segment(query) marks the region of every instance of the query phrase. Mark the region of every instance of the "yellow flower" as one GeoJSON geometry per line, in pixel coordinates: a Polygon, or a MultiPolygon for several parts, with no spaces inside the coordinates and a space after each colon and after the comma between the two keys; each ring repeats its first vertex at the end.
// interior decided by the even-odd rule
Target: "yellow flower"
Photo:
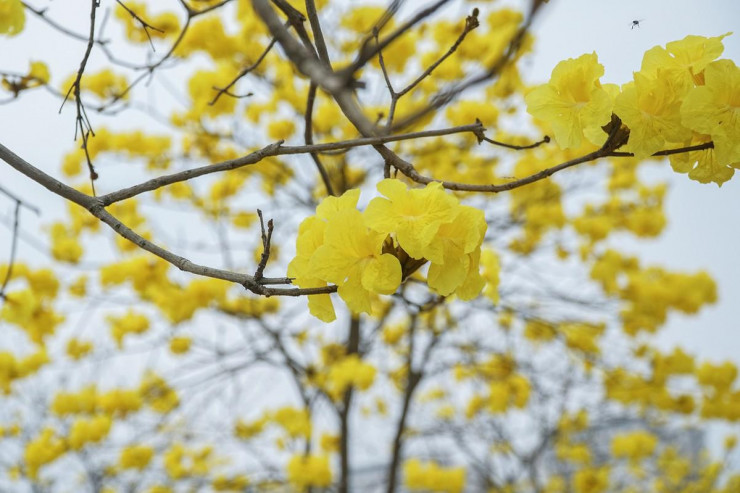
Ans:
{"type": "MultiPolygon", "coordinates": [[[[296,256],[288,265],[288,276],[295,278],[295,284],[303,288],[320,287],[326,286],[327,282],[313,271],[310,264],[314,254],[323,243],[327,220],[339,211],[356,207],[360,192],[357,188],[346,192],[340,197],[328,197],[317,207],[316,216],[309,217],[300,224],[296,244],[296,256]]],[[[308,304],[310,313],[324,322],[332,322],[336,317],[335,313],[329,294],[308,296],[308,304]]]]}
{"type": "Polygon", "coordinates": [[[190,349],[192,341],[192,339],[188,337],[173,337],[170,341],[170,351],[174,354],[178,355],[187,353],[190,349]]]}
{"type": "Polygon", "coordinates": [[[131,445],[123,449],[120,454],[119,463],[122,469],[133,469],[144,470],[150,462],[154,454],[154,450],[151,446],[137,445],[131,445]]]}
{"type": "Polygon", "coordinates": [[[612,107],[612,100],[607,91],[600,85],[599,78],[604,74],[604,67],[598,63],[596,53],[582,55],[576,59],[569,59],[558,63],[553,70],[549,83],[536,88],[526,95],[527,111],[532,115],[552,125],[554,136],[559,146],[564,149],[580,147],[585,133],[587,139],[597,146],[605,142],[606,136],[600,127],[610,122],[612,107]]]}
{"type": "Polygon", "coordinates": [[[179,398],[176,391],[168,385],[166,381],[154,373],[150,371],[144,377],[139,388],[139,393],[144,401],[154,410],[162,414],[168,413],[179,405],[179,398]]]}
{"type": "Polygon", "coordinates": [[[682,125],[680,111],[682,96],[670,82],[668,78],[662,77],[660,73],[654,78],[638,72],[634,74],[634,82],[626,84],[622,89],[622,93],[615,98],[614,111],[630,129],[629,139],[626,149],[634,153],[637,158],[644,158],[664,148],[667,142],[683,142],[691,137],[691,131],[682,125]]]}
{"type": "Polygon", "coordinates": [[[298,437],[309,438],[311,435],[311,419],[308,412],[304,409],[299,409],[292,407],[283,407],[273,412],[271,415],[272,420],[282,427],[288,434],[292,438],[300,438],[298,437]]]}
{"type": "Polygon", "coordinates": [[[443,467],[434,462],[422,462],[417,459],[410,459],[405,462],[403,466],[406,487],[412,491],[417,491],[421,490],[431,492],[459,493],[463,491],[465,486],[465,469],[462,467],[443,467]]]}
{"type": "Polygon", "coordinates": [[[376,370],[371,364],[361,361],[357,354],[353,354],[332,365],[329,370],[327,377],[327,382],[328,392],[335,400],[339,400],[350,387],[355,387],[361,390],[366,390],[371,386],[375,378],[376,370]]]}
{"type": "Polygon", "coordinates": [[[279,120],[270,122],[267,128],[267,132],[269,137],[274,140],[286,140],[294,134],[295,130],[295,125],[292,121],[288,120],[279,120]]]}
{"type": "Polygon", "coordinates": [[[702,36],[690,35],[681,40],[668,43],[665,48],[658,46],[653,47],[644,54],[641,67],[641,72],[652,77],[660,76],[667,79],[678,91],[683,92],[703,83],[703,72],[706,66],[722,54],[723,50],[722,39],[732,33],[727,33],[720,36],[708,38],[702,36]]]}
{"type": "Polygon", "coordinates": [[[735,163],[735,167],[739,167],[740,159],[740,69],[730,60],[718,60],[707,65],[704,73],[705,85],[692,89],[685,98],[681,107],[681,115],[683,124],[695,131],[710,135],[714,143],[714,148],[719,165],[726,165],[735,163]]]}
{"type": "Polygon", "coordinates": [[[596,468],[582,469],[576,472],[573,478],[573,486],[575,493],[601,493],[607,490],[609,486],[609,469],[605,467],[594,469],[596,468]]]}
{"type": "MultiPolygon", "coordinates": [[[[452,222],[456,215],[457,200],[451,195],[445,193],[440,183],[431,183],[423,189],[408,189],[400,180],[386,179],[377,184],[377,189],[387,198],[377,197],[370,202],[364,214],[368,226],[377,231],[386,234],[395,233],[399,245],[414,259],[425,259],[439,263],[444,263],[444,251],[442,243],[434,241],[441,224],[452,222]]],[[[477,234],[474,230],[471,234],[477,234]]]]}
{"type": "Polygon", "coordinates": [[[36,479],[40,468],[45,465],[52,462],[67,451],[63,438],[57,437],[54,430],[50,428],[44,428],[40,434],[26,445],[23,458],[28,475],[32,479],[36,479]]]}
{"type": "Polygon", "coordinates": [[[23,5],[20,0],[0,0],[0,34],[4,34],[10,36],[14,36],[18,34],[23,30],[25,22],[25,13],[23,5]]]}
{"type": "Polygon", "coordinates": [[[386,234],[370,230],[366,225],[362,214],[357,209],[347,209],[338,212],[327,221],[323,244],[317,248],[310,260],[310,270],[322,279],[337,285],[339,294],[354,313],[371,312],[371,293],[392,294],[401,283],[401,269],[399,261],[395,256],[382,252],[386,234]]]}
{"type": "Polygon", "coordinates": [[[468,206],[458,206],[454,217],[451,222],[443,224],[439,227],[435,241],[441,245],[443,262],[432,262],[429,268],[427,281],[429,286],[439,294],[446,297],[451,294],[464,284],[471,274],[477,289],[470,289],[469,293],[459,293],[462,299],[469,299],[477,296],[484,282],[479,273],[480,246],[483,240],[487,228],[487,224],[482,211],[468,206]]]}
{"type": "Polygon", "coordinates": [[[110,315],[105,318],[110,324],[111,333],[119,348],[122,347],[124,337],[129,334],[142,334],[149,330],[149,320],[145,315],[129,310],[126,314],[120,317],[110,315]]]}
{"type": "Polygon", "coordinates": [[[33,78],[37,83],[44,84],[49,83],[50,75],[48,67],[44,62],[36,61],[31,62],[28,77],[33,78]]]}
{"type": "Polygon", "coordinates": [[[112,422],[110,416],[106,415],[100,415],[90,418],[81,418],[76,420],[71,427],[68,438],[68,442],[71,449],[75,450],[79,450],[88,443],[92,443],[99,442],[108,435],[112,422]]]}
{"type": "Polygon", "coordinates": [[[637,432],[626,433],[615,435],[611,443],[612,454],[618,458],[626,458],[633,462],[638,462],[654,453],[657,445],[657,437],[649,432],[643,431],[635,431],[637,432]]]}
{"type": "Polygon", "coordinates": [[[89,341],[83,341],[76,338],[72,338],[67,342],[66,352],[72,359],[76,360],[80,359],[89,353],[93,350],[93,344],[89,341]]]}
{"type": "Polygon", "coordinates": [[[312,455],[307,456],[301,455],[294,455],[290,460],[287,466],[288,481],[298,489],[302,490],[311,486],[322,487],[327,487],[331,485],[332,477],[328,457],[312,455]]]}

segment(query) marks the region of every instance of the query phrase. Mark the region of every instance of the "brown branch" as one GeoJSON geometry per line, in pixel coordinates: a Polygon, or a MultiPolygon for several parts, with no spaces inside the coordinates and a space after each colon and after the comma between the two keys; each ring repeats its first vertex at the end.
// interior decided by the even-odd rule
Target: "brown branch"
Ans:
{"type": "Polygon", "coordinates": [[[4,280],[0,288],[0,299],[6,300],[6,289],[11,278],[17,252],[18,237],[19,231],[19,222],[21,205],[21,201],[16,200],[14,211],[14,218],[13,223],[10,256],[4,280]]]}
{"type": "Polygon", "coordinates": [[[175,254],[144,238],[132,230],[107,211],[103,202],[100,198],[85,194],[57,180],[21,158],[0,143],[0,159],[4,161],[18,171],[55,194],[86,209],[121,236],[132,242],[142,249],[151,253],[171,264],[183,271],[202,276],[229,281],[243,285],[247,289],[257,294],[265,296],[302,296],[316,294],[324,294],[336,292],[337,286],[330,286],[315,288],[272,288],[267,285],[292,284],[292,279],[287,277],[279,278],[263,278],[258,281],[253,276],[197,264],[188,259],[175,254]]]}
{"type": "MultiPolygon", "coordinates": [[[[656,157],[665,156],[695,151],[713,149],[714,145],[713,141],[709,141],[704,143],[686,147],[679,148],[660,151],[652,154],[651,157],[656,157]]],[[[618,152],[614,151],[608,156],[613,157],[634,157],[634,153],[626,152],[618,152]]]]}
{"type": "Polygon", "coordinates": [[[123,189],[101,196],[100,200],[104,206],[150,191],[169,185],[212,173],[231,170],[254,164],[266,157],[284,155],[302,154],[352,148],[361,146],[376,145],[388,142],[408,140],[469,132],[476,133],[482,129],[481,124],[474,124],[444,129],[423,131],[387,136],[364,138],[330,143],[301,146],[282,146],[282,141],[271,144],[259,150],[235,159],[158,177],[134,186],[123,189]]]}
{"type": "Polygon", "coordinates": [[[411,320],[409,328],[409,346],[406,364],[408,373],[406,385],[404,391],[403,402],[392,445],[392,449],[391,461],[388,467],[387,493],[395,493],[398,480],[398,469],[402,458],[403,440],[406,429],[406,425],[408,418],[414,393],[422,378],[422,374],[413,368],[413,355],[415,343],[415,330],[418,318],[415,314],[411,320]]]}
{"type": "MultiPolygon", "coordinates": [[[[313,131],[312,118],[317,88],[315,83],[311,82],[309,87],[305,112],[304,133],[304,141],[307,146],[313,145],[313,131]]],[[[325,187],[328,195],[332,196],[336,195],[327,171],[320,158],[318,152],[310,152],[310,156],[316,165],[325,187]]]]}
{"type": "Polygon", "coordinates": [[[306,10],[309,21],[314,37],[314,42],[319,59],[329,68],[331,64],[327,48],[314,0],[306,0],[305,2],[306,10]]]}
{"type": "Polygon", "coordinates": [[[73,92],[76,100],[76,108],[77,114],[76,119],[74,140],[77,141],[77,134],[78,130],[82,139],[82,148],[85,155],[93,192],[95,194],[94,181],[99,177],[95,170],[89,153],[88,144],[89,137],[95,135],[81,99],[81,80],[94,44],[96,12],[99,5],[99,0],[91,0],[90,25],[90,29],[87,46],[75,79],[73,85],[69,88],[60,108],[60,112],[70,94],[73,92]]]}
{"type": "Polygon", "coordinates": [[[273,231],[273,221],[271,218],[267,224],[267,232],[265,228],[262,211],[257,209],[261,230],[261,237],[263,249],[259,263],[254,275],[255,281],[259,282],[263,277],[263,273],[270,256],[270,251],[271,239],[273,231]]]}
{"type": "MultiPolygon", "coordinates": [[[[223,88],[214,87],[214,89],[218,91],[214,98],[209,103],[209,105],[214,105],[220,97],[221,95],[226,94],[233,97],[238,97],[229,92],[230,88],[239,80],[258,67],[271,50],[276,41],[274,37],[266,48],[254,63],[244,68],[228,85],[223,88]]],[[[248,96],[252,94],[251,91],[248,96]]]]}
{"type": "Polygon", "coordinates": [[[510,144],[494,140],[484,136],[482,136],[481,140],[487,142],[494,145],[510,149],[517,150],[525,150],[535,148],[543,144],[551,142],[550,136],[545,136],[539,141],[526,145],[518,145],[510,144]]]}
{"type": "MultiPolygon", "coordinates": [[[[379,62],[388,89],[391,95],[391,101],[386,126],[387,130],[391,127],[399,99],[411,91],[426,78],[445,60],[454,53],[470,32],[479,26],[478,16],[479,12],[476,7],[470,16],[466,18],[463,30],[449,50],[431,65],[419,76],[400,91],[394,91],[383,59],[382,50],[378,51],[379,62]]],[[[376,43],[378,44],[376,33],[376,43]]]]}
{"type": "MultiPolygon", "coordinates": [[[[349,418],[353,397],[353,388],[351,385],[345,392],[343,397],[342,406],[339,410],[340,426],[340,475],[338,489],[338,493],[348,493],[351,484],[350,477],[351,472],[350,461],[350,449],[349,451],[350,437],[349,418]]],[[[347,349],[346,354],[350,355],[358,353],[361,339],[361,329],[359,316],[353,315],[350,319],[348,330],[347,349]]]]}
{"type": "Polygon", "coordinates": [[[28,209],[38,215],[42,214],[41,213],[39,208],[21,199],[13,193],[1,186],[0,187],[0,193],[4,194],[13,201],[28,209]]]}
{"type": "MultiPolygon", "coordinates": [[[[68,29],[62,25],[49,18],[46,14],[46,8],[42,9],[37,9],[31,6],[26,2],[22,0],[22,6],[29,11],[41,19],[41,20],[60,32],[74,39],[85,42],[89,40],[88,36],[78,33],[68,29]]],[[[105,41],[96,40],[96,44],[105,44],[105,41]]]]}
{"type": "Polygon", "coordinates": [[[374,35],[368,38],[363,44],[355,60],[347,67],[341,71],[343,77],[345,81],[350,80],[358,70],[365,66],[365,64],[378,54],[380,50],[384,49],[420,22],[436,12],[441,7],[450,0],[439,0],[421,11],[400,26],[393,32],[378,43],[371,45],[369,41],[373,39],[374,35]]]}
{"type": "Polygon", "coordinates": [[[470,32],[479,27],[479,23],[478,18],[479,10],[474,7],[472,14],[466,17],[463,30],[456,40],[446,53],[444,54],[431,65],[418,77],[403,89],[397,93],[398,99],[410,91],[420,83],[427,77],[442,63],[455,52],[470,32]]]}
{"type": "Polygon", "coordinates": [[[393,126],[393,130],[399,130],[413,124],[430,113],[444,106],[456,98],[460,94],[469,89],[498,75],[518,52],[524,38],[535,17],[537,12],[542,4],[542,0],[534,0],[528,16],[525,22],[517,31],[511,39],[506,50],[486,71],[471,79],[459,83],[437,93],[431,100],[430,104],[405,118],[393,126]]]}

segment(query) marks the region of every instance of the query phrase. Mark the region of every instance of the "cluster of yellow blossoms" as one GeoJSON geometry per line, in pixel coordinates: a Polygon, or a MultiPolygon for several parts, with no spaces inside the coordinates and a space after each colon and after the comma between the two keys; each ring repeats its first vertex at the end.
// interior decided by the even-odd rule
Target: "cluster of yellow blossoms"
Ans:
{"type": "Polygon", "coordinates": [[[657,46],[645,52],[640,72],[634,72],[634,81],[621,86],[599,83],[604,70],[595,53],[560,62],[553,71],[549,83],[532,90],[526,97],[529,112],[551,126],[556,141],[562,149],[575,149],[580,147],[584,138],[599,147],[607,140],[603,127],[609,123],[614,113],[629,130],[629,140],[623,148],[639,158],[646,158],[661,150],[686,147],[713,141],[713,150],[679,154],[671,157],[671,164],[676,171],[690,174],[689,178],[705,183],[714,182],[720,185],[731,178],[735,168],[740,168],[740,120],[735,115],[740,97],[740,69],[730,59],[717,60],[723,50],[722,39],[728,34],[716,37],[688,36],[682,40],[668,43],[665,48],[657,46]]]}
{"type": "MultiPolygon", "coordinates": [[[[300,225],[296,246],[296,256],[288,267],[288,275],[295,278],[295,283],[302,287],[319,287],[332,283],[338,286],[338,292],[353,313],[371,313],[371,303],[375,294],[393,294],[403,280],[428,261],[430,265],[426,282],[432,290],[443,296],[455,294],[461,299],[472,299],[479,294],[485,283],[479,272],[480,247],[487,227],[482,211],[461,204],[453,195],[446,193],[438,183],[429,184],[423,189],[409,189],[399,180],[385,179],[376,186],[384,196],[372,199],[363,213],[356,209],[360,190],[352,190],[337,198],[329,196],[317,208],[316,215],[308,218],[300,225]]],[[[328,322],[336,318],[328,294],[309,297],[309,309],[314,316],[328,322]]]]}
{"type": "Polygon", "coordinates": [[[14,36],[20,33],[23,29],[25,25],[25,13],[23,5],[20,0],[0,0],[0,34],[10,36],[14,36]]]}

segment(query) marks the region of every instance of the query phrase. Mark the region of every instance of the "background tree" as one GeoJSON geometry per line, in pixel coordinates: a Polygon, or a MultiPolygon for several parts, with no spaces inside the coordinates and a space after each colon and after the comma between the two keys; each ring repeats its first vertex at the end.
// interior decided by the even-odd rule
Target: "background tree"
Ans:
{"type": "Polygon", "coordinates": [[[729,438],[725,452],[701,453],[701,431],[708,421],[736,422],[740,414],[735,365],[698,361],[683,349],[662,352],[651,341],[671,312],[694,313],[717,298],[714,281],[704,272],[675,272],[621,252],[608,241],[616,233],[656,238],[664,229],[665,184],[645,181],[643,168],[667,165],[699,182],[723,184],[740,162],[737,121],[740,70],[722,55],[724,35],[686,38],[648,50],[632,82],[608,84],[596,53],[563,60],[545,84],[527,88],[520,75],[534,44],[530,25],[547,6],[537,0],[515,8],[439,0],[421,5],[270,1],[173,1],[171,5],[89,2],[86,34],[56,21],[53,11],[14,0],[0,0],[0,33],[23,36],[26,19],[35,18],[81,54],[79,67],[55,84],[44,61],[32,60],[26,73],[3,72],[3,88],[9,103],[47,89],[73,117],[77,145],[55,166],[31,164],[0,143],[0,159],[67,201],[66,219],[48,225],[48,267],[19,261],[22,218],[41,207],[4,182],[0,191],[13,207],[9,261],[0,270],[3,334],[0,367],[2,446],[0,484],[9,491],[271,491],[291,490],[382,491],[736,491],[739,481],[728,458],[735,442],[729,438]],[[134,110],[149,118],[145,132],[124,118],[134,110]]]}

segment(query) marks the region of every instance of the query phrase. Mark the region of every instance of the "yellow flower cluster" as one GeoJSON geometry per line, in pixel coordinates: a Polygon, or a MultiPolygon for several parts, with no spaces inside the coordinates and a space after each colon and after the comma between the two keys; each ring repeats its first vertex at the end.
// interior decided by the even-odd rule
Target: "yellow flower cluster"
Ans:
{"type": "MultiPolygon", "coordinates": [[[[80,90],[86,92],[92,93],[101,99],[125,99],[129,96],[126,92],[129,86],[128,80],[124,75],[116,74],[111,70],[106,68],[96,73],[85,73],[80,82],[80,90]]],[[[76,73],[69,76],[61,86],[62,90],[65,94],[71,89],[77,77],[76,73]]],[[[70,98],[74,98],[73,92],[70,92],[70,98]]]]}
{"type": "MultiPolygon", "coordinates": [[[[97,157],[106,153],[123,156],[130,159],[142,159],[146,164],[148,169],[167,169],[170,164],[170,152],[172,141],[170,137],[145,133],[141,131],[119,132],[114,132],[104,127],[97,129],[94,138],[89,139],[87,149],[90,159],[94,161],[97,157]]],[[[77,148],[65,155],[62,162],[62,172],[69,178],[80,174],[86,161],[86,155],[83,149],[77,148]]]]}
{"type": "Polygon", "coordinates": [[[323,385],[328,395],[336,401],[340,400],[346,391],[351,387],[363,390],[367,390],[372,385],[375,378],[376,368],[370,364],[362,361],[358,355],[352,354],[330,365],[324,379],[323,385]]]}
{"type": "MultiPolygon", "coordinates": [[[[64,317],[56,312],[51,304],[58,294],[59,282],[51,269],[34,270],[21,263],[15,263],[12,271],[11,282],[24,279],[27,285],[27,289],[17,290],[13,289],[8,291],[5,302],[0,309],[0,320],[14,325],[25,332],[30,340],[39,345],[43,345],[46,338],[54,333],[56,327],[64,321],[64,317]]],[[[0,264],[0,274],[4,280],[8,267],[0,264]]],[[[14,287],[14,283],[8,286],[14,287]]]]}
{"type": "Polygon", "coordinates": [[[162,414],[165,414],[171,411],[179,405],[180,401],[177,393],[173,388],[169,386],[165,380],[153,372],[149,371],[144,376],[140,385],[139,392],[145,403],[155,411],[162,414]]]}
{"type": "Polygon", "coordinates": [[[179,443],[174,443],[164,454],[163,460],[165,469],[168,475],[172,479],[179,479],[190,476],[201,476],[207,474],[211,467],[213,462],[212,454],[213,450],[210,446],[203,447],[199,449],[189,449],[179,443]]]}
{"type": "Polygon", "coordinates": [[[288,480],[292,486],[301,491],[312,486],[319,487],[327,487],[331,485],[332,477],[328,456],[323,455],[293,455],[287,465],[287,472],[288,480]]]}
{"type": "Polygon", "coordinates": [[[20,0],[0,0],[0,35],[14,36],[18,34],[23,30],[25,23],[25,12],[24,7],[20,0]]]}
{"type": "Polygon", "coordinates": [[[513,406],[520,409],[525,407],[529,401],[531,387],[530,383],[526,377],[520,374],[513,373],[504,379],[489,381],[488,388],[488,392],[484,394],[476,394],[469,400],[466,411],[466,416],[470,419],[482,411],[494,414],[500,414],[505,412],[513,406]]]}
{"type": "Polygon", "coordinates": [[[111,315],[107,315],[106,319],[110,325],[111,334],[118,347],[122,349],[124,337],[130,334],[142,334],[149,330],[149,319],[144,315],[130,310],[124,315],[119,317],[111,315]]]}
{"type": "Polygon", "coordinates": [[[87,418],[78,418],[72,425],[67,439],[69,447],[73,450],[79,450],[88,443],[92,443],[99,442],[108,435],[112,424],[111,416],[103,414],[87,418]]]}
{"type": "MultiPolygon", "coordinates": [[[[152,303],[173,323],[179,323],[190,319],[200,309],[210,307],[219,309],[227,313],[243,316],[260,316],[267,313],[274,313],[280,306],[279,299],[269,298],[228,297],[228,291],[233,287],[232,283],[218,279],[206,278],[195,279],[185,286],[171,281],[167,276],[170,264],[160,259],[146,255],[136,257],[105,266],[100,269],[100,282],[103,287],[121,285],[129,282],[142,299],[152,303]]],[[[140,320],[136,325],[140,327],[144,323],[140,320]]],[[[131,331],[123,331],[122,336],[131,331]]]]}
{"type": "Polygon", "coordinates": [[[152,447],[143,445],[131,445],[122,449],[120,454],[119,461],[120,467],[124,469],[135,469],[142,470],[148,466],[154,454],[154,450],[152,447]]]}
{"type": "Polygon", "coordinates": [[[660,150],[692,146],[712,141],[714,145],[712,150],[685,153],[670,157],[675,171],[689,174],[689,178],[705,183],[714,182],[720,185],[731,178],[735,169],[740,167],[740,120],[733,116],[740,96],[740,69],[730,60],[717,60],[723,50],[722,40],[726,35],[716,37],[688,36],[681,40],[668,43],[665,48],[657,46],[645,52],[640,72],[634,72],[634,80],[619,87],[612,85],[601,86],[599,79],[605,71],[594,53],[561,62],[554,69],[549,83],[535,88],[526,97],[529,113],[549,124],[560,147],[564,149],[580,147],[584,137],[594,145],[601,146],[607,138],[601,127],[609,123],[613,112],[629,128],[629,140],[624,147],[638,158],[645,158],[660,150]]]}
{"type": "Polygon", "coordinates": [[[259,418],[249,422],[244,421],[240,419],[235,422],[234,429],[234,435],[239,438],[244,440],[248,440],[262,433],[268,424],[274,424],[281,428],[287,435],[289,439],[310,439],[312,431],[311,418],[307,410],[289,406],[264,412],[259,418]]]}
{"type": "Polygon", "coordinates": [[[420,491],[454,493],[461,493],[465,487],[465,469],[462,467],[447,467],[441,466],[435,462],[423,462],[418,459],[411,459],[404,462],[403,468],[405,485],[410,491],[420,491]]]}
{"type": "Polygon", "coordinates": [[[245,491],[250,482],[247,477],[243,475],[237,475],[229,477],[224,475],[219,475],[212,481],[211,485],[214,491],[245,491]]]}
{"type": "Polygon", "coordinates": [[[598,468],[588,468],[577,471],[574,475],[572,480],[574,493],[602,493],[608,490],[610,484],[609,479],[610,471],[608,467],[602,467],[598,468]]]}
{"type": "Polygon", "coordinates": [[[654,332],[665,323],[668,311],[672,309],[687,313],[696,313],[704,304],[717,302],[716,284],[705,271],[694,274],[673,273],[658,267],[641,268],[636,258],[625,257],[613,250],[608,250],[595,261],[591,270],[591,277],[600,283],[606,294],[616,295],[626,303],[621,313],[624,331],[632,336],[641,331],[654,332]]]}
{"type": "Polygon", "coordinates": [[[33,479],[37,478],[39,469],[43,466],[52,462],[62,455],[68,450],[65,442],[62,438],[57,436],[54,430],[50,428],[44,428],[39,435],[27,443],[23,456],[24,462],[28,476],[33,479]]]}
{"type": "Polygon", "coordinates": [[[173,354],[180,355],[189,352],[192,342],[192,338],[186,337],[181,336],[179,337],[173,337],[170,341],[170,350],[173,354]]]}
{"type": "Polygon", "coordinates": [[[657,446],[658,440],[656,436],[646,431],[636,431],[634,432],[619,434],[613,437],[611,444],[612,453],[614,457],[628,459],[634,463],[636,463],[651,455],[655,452],[657,446]]]}
{"type": "Polygon", "coordinates": [[[74,360],[79,360],[88,354],[92,351],[94,347],[92,342],[88,341],[84,341],[77,338],[71,338],[67,343],[66,349],[66,353],[74,360]]]}
{"type": "Polygon", "coordinates": [[[50,362],[48,355],[45,349],[41,349],[34,353],[18,360],[14,354],[6,351],[0,351],[0,391],[7,395],[10,394],[12,385],[15,380],[21,379],[37,372],[43,366],[50,362]]]}
{"type": "MultiPolygon", "coordinates": [[[[386,179],[377,184],[378,190],[387,198],[379,197],[371,200],[363,214],[356,209],[360,190],[350,190],[340,197],[329,197],[319,205],[315,215],[302,222],[296,243],[296,256],[288,267],[288,275],[295,278],[295,283],[302,287],[317,287],[332,283],[338,285],[338,293],[353,313],[371,313],[371,301],[376,294],[393,294],[404,278],[429,261],[427,283],[432,290],[444,296],[456,294],[462,299],[472,299],[479,294],[485,283],[479,272],[480,247],[487,227],[482,211],[460,204],[454,196],[445,192],[439,183],[428,184],[424,189],[409,189],[400,180],[386,179]]],[[[328,322],[336,318],[328,294],[309,297],[309,309],[314,316],[328,322]]]]}
{"type": "Polygon", "coordinates": [[[176,15],[171,12],[164,12],[157,15],[153,15],[148,12],[146,4],[138,2],[127,2],[126,7],[137,14],[143,20],[156,29],[151,29],[145,30],[139,21],[135,19],[133,15],[119,4],[115,10],[115,15],[125,27],[125,33],[128,40],[137,43],[145,43],[152,39],[171,37],[180,31],[180,24],[176,15]]]}
{"type": "Polygon", "coordinates": [[[89,414],[102,413],[110,416],[123,417],[140,409],[142,405],[142,396],[138,390],[112,389],[106,392],[100,393],[95,386],[91,385],[83,388],[77,392],[61,392],[56,395],[51,404],[50,408],[53,413],[62,416],[78,414],[89,414]]]}
{"type": "Polygon", "coordinates": [[[47,84],[50,79],[50,75],[48,67],[44,62],[36,61],[30,62],[29,72],[25,75],[21,76],[13,75],[4,75],[0,81],[0,87],[12,93],[15,97],[22,91],[47,84]]]}

